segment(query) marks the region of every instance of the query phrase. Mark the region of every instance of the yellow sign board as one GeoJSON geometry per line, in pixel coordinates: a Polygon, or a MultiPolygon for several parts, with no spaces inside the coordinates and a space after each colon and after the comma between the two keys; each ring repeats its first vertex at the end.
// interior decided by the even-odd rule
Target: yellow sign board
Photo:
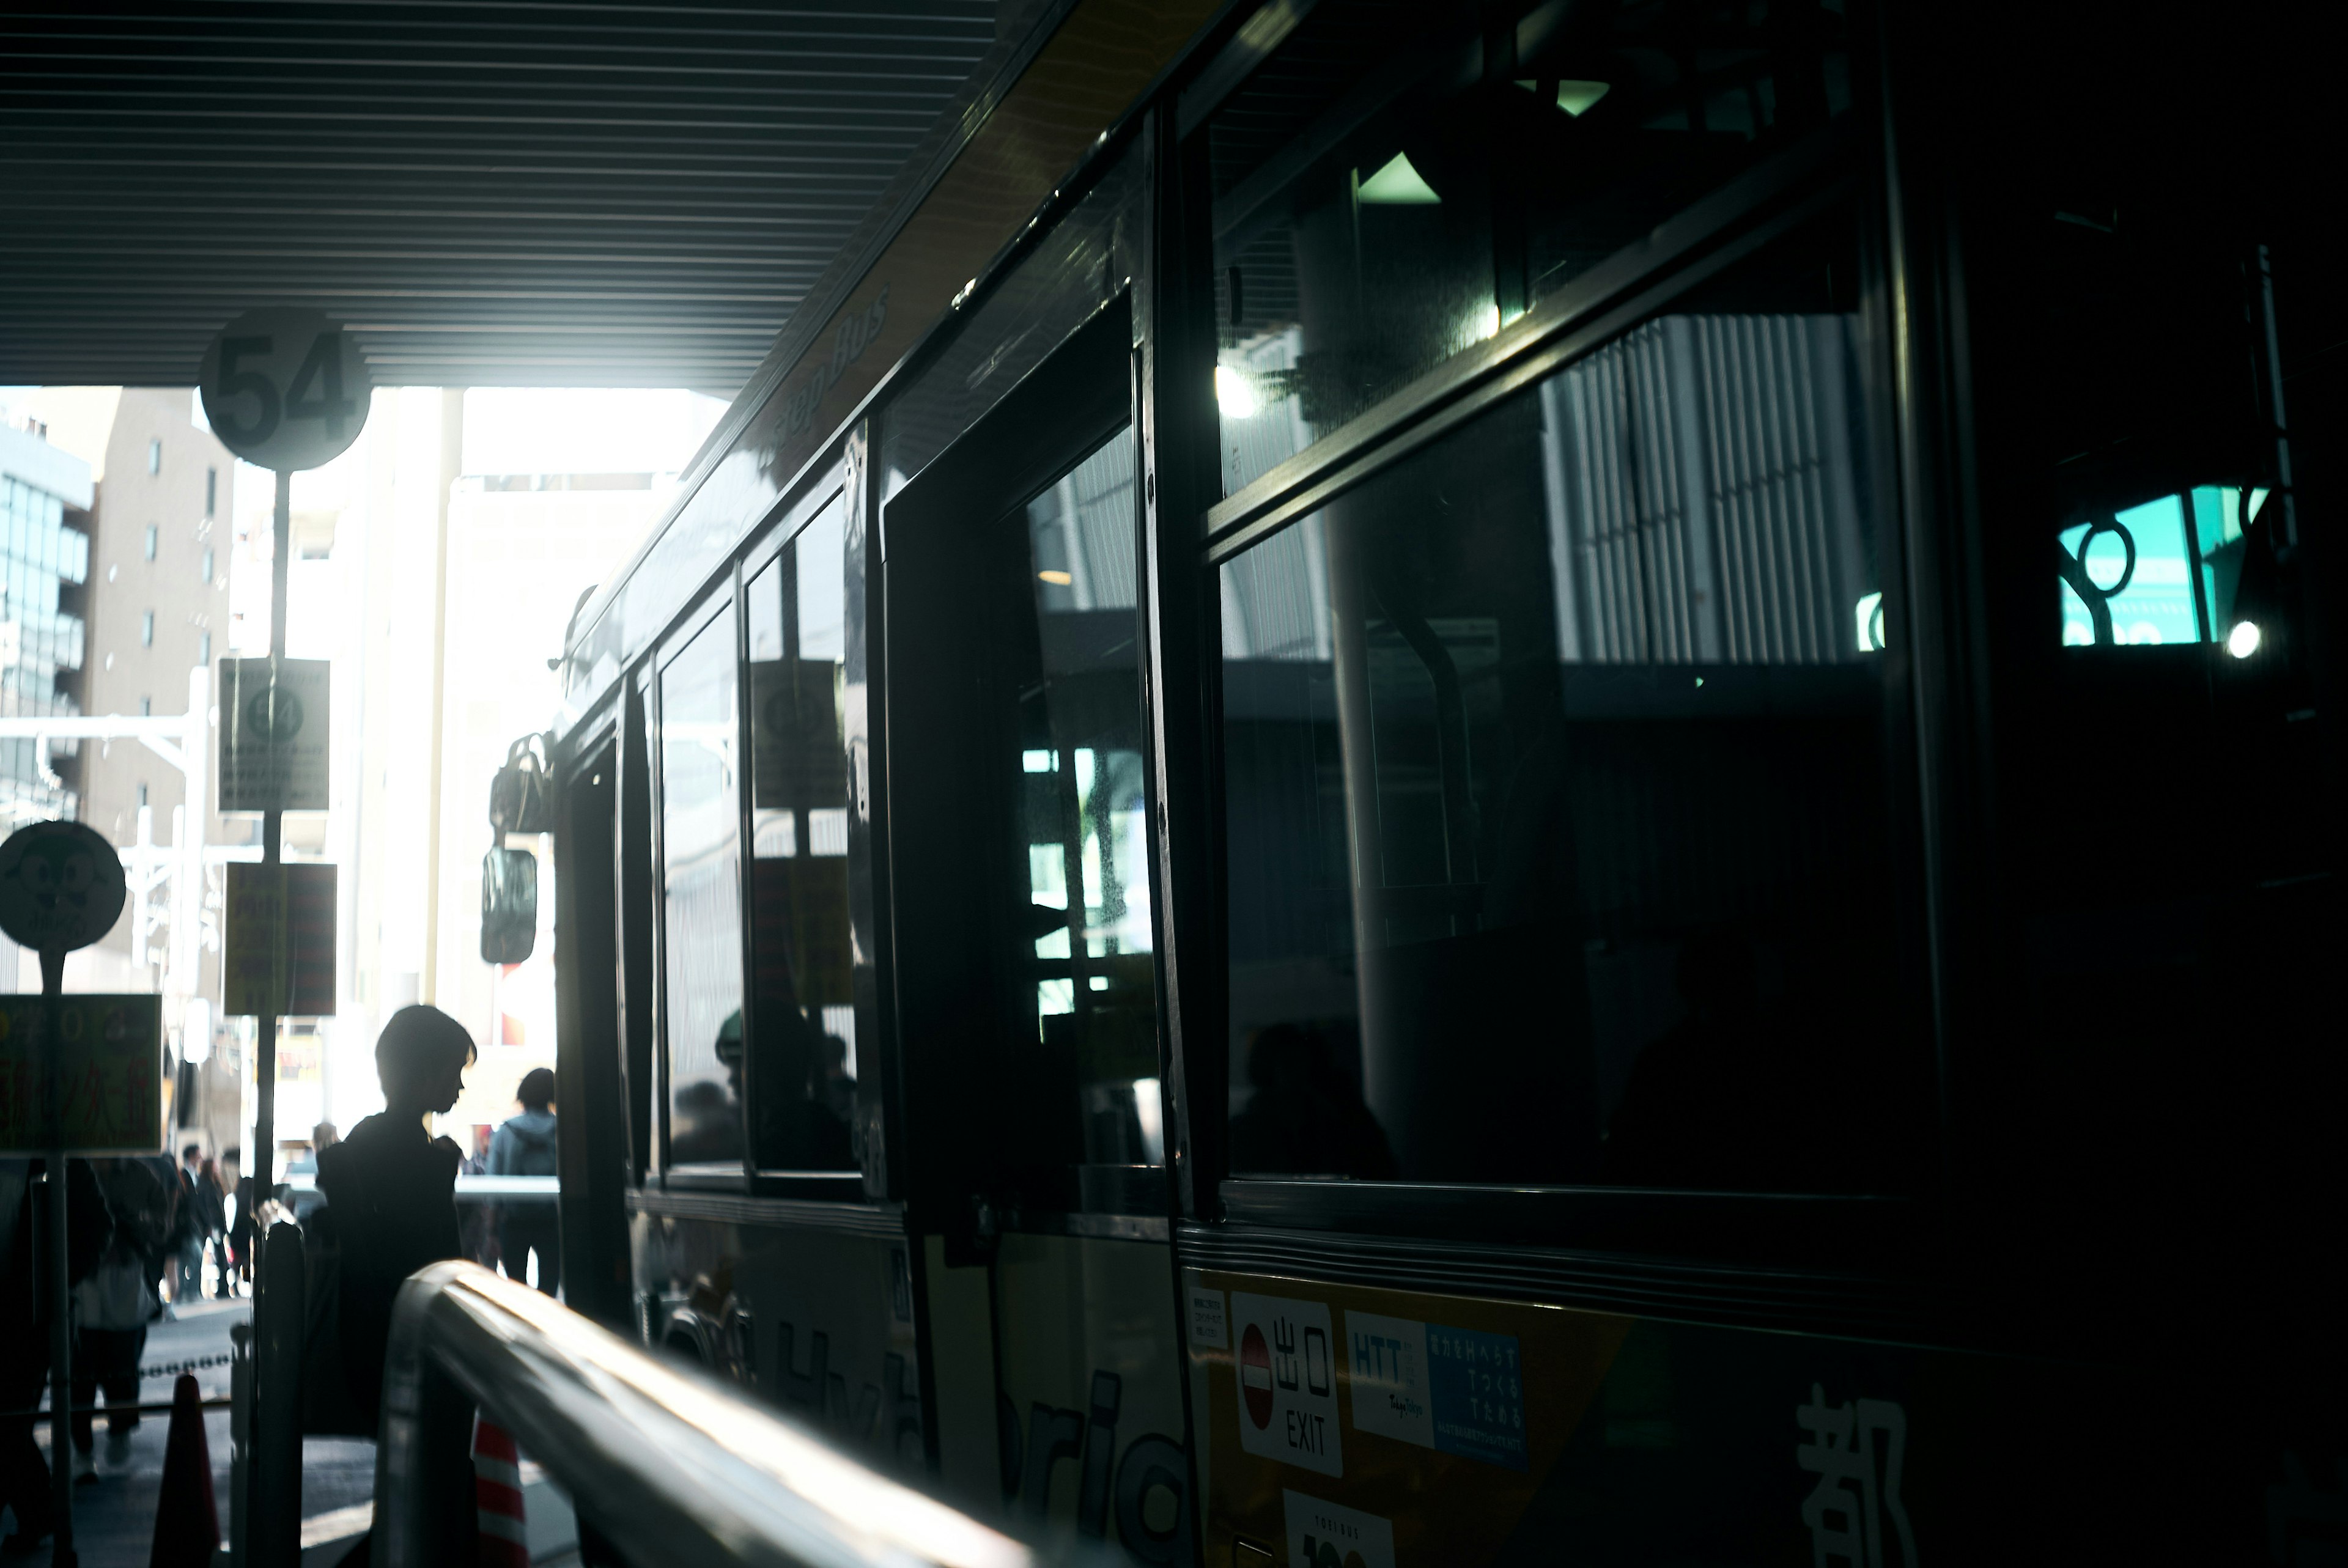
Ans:
{"type": "MultiPolygon", "coordinates": [[[[73,994],[56,999],[62,1044],[61,1085],[65,1147],[76,1153],[152,1153],[163,1147],[160,998],[150,994],[73,994]]],[[[0,1151],[40,1153],[49,1146],[46,1101],[48,1052],[44,1049],[45,999],[37,995],[0,995],[0,1151]]]]}
{"type": "Polygon", "coordinates": [[[335,967],[336,867],[327,865],[263,865],[233,862],[228,866],[223,946],[223,1011],[226,1015],[331,1016],[336,1008],[335,967]]]}

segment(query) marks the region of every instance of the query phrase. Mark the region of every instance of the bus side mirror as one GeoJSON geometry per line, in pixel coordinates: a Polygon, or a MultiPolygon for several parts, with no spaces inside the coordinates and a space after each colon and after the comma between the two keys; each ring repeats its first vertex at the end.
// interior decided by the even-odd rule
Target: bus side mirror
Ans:
{"type": "Polygon", "coordinates": [[[530,850],[493,848],[486,856],[482,866],[480,954],[485,962],[502,965],[518,964],[529,958],[533,951],[537,922],[537,859],[530,850]]]}

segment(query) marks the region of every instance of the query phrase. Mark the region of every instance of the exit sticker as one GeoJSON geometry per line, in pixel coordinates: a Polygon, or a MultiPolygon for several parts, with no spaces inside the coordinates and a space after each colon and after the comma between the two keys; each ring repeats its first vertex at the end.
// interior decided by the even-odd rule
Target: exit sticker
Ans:
{"type": "Polygon", "coordinates": [[[1330,1311],[1323,1303],[1235,1292],[1230,1297],[1230,1321],[1238,1397],[1240,1439],[1244,1451],[1334,1477],[1344,1474],[1336,1386],[1336,1354],[1330,1311]]]}

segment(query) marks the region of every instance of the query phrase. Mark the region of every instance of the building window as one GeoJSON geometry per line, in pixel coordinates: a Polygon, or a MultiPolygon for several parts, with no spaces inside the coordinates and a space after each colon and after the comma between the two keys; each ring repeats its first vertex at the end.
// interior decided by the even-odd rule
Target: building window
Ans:
{"type": "Polygon", "coordinates": [[[149,804],[149,787],[145,783],[139,783],[137,787],[137,804],[139,808],[144,809],[149,804]]]}
{"type": "Polygon", "coordinates": [[[151,438],[149,445],[148,462],[150,475],[160,474],[162,447],[162,444],[160,438],[151,438]]]}
{"type": "Polygon", "coordinates": [[[154,641],[155,615],[152,610],[142,613],[141,634],[142,645],[151,647],[154,641]]]}
{"type": "Polygon", "coordinates": [[[203,551],[201,560],[201,574],[204,581],[208,587],[214,578],[215,559],[213,549],[208,547],[203,551]]]}
{"type": "Polygon", "coordinates": [[[200,634],[199,664],[208,668],[211,662],[211,635],[208,630],[200,634]]]}
{"type": "Polygon", "coordinates": [[[139,710],[141,716],[151,716],[152,711],[152,697],[143,696],[139,700],[139,710]]]}
{"type": "Polygon", "coordinates": [[[157,526],[150,524],[145,529],[143,550],[145,559],[150,562],[157,559],[159,541],[159,530],[157,526]]]}
{"type": "Polygon", "coordinates": [[[207,470],[204,515],[209,518],[217,514],[218,467],[208,466],[207,470]]]}

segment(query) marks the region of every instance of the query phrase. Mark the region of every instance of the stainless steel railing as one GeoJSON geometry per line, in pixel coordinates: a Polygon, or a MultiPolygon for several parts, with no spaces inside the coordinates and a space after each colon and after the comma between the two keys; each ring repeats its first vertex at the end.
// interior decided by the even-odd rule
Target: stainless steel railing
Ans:
{"type": "Polygon", "coordinates": [[[676,1562],[698,1568],[851,1568],[932,1564],[966,1568],[1036,1568],[1029,1549],[940,1502],[865,1467],[709,1378],[662,1360],[543,1295],[468,1262],[442,1262],[410,1276],[395,1306],[378,1458],[376,1549],[393,1568],[435,1568],[446,1562],[474,1506],[466,1413],[475,1404],[571,1494],[581,1518],[639,1568],[676,1562]]]}

